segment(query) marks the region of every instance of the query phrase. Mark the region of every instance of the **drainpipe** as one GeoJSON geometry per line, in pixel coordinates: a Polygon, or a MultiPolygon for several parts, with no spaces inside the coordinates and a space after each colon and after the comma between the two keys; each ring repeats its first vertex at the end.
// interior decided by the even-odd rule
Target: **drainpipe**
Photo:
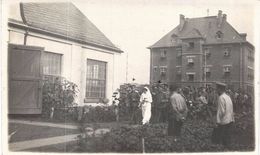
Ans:
{"type": "Polygon", "coordinates": [[[28,27],[25,31],[24,36],[24,43],[22,44],[26,45],[27,43],[28,30],[28,27]]]}
{"type": "Polygon", "coordinates": [[[23,5],[22,1],[21,3],[20,1],[20,14],[23,22],[27,27],[25,31],[24,36],[24,43],[22,44],[26,45],[27,43],[27,38],[29,29],[28,26],[29,27],[27,22],[26,21],[24,14],[23,5]]]}

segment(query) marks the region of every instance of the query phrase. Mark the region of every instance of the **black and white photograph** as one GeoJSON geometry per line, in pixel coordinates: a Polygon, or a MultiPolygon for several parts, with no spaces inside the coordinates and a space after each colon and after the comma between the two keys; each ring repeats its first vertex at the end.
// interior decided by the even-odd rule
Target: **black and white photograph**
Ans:
{"type": "Polygon", "coordinates": [[[258,68],[260,25],[259,15],[260,1],[226,0],[215,1],[189,0],[185,1],[175,0],[99,0],[1,0],[1,7],[1,80],[2,154],[39,153],[172,153],[229,153],[258,154],[258,109],[258,89],[259,85],[258,68]]]}

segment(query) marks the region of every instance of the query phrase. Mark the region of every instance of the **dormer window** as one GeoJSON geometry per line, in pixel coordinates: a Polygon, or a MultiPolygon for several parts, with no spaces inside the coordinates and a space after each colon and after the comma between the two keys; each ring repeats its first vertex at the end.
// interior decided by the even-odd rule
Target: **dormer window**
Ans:
{"type": "Polygon", "coordinates": [[[217,39],[221,39],[223,37],[223,33],[221,31],[217,31],[216,33],[216,37],[217,39]]]}

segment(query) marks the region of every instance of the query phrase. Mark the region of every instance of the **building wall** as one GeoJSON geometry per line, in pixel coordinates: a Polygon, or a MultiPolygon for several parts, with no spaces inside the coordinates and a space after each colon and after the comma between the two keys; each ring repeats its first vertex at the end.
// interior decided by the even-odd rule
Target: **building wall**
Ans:
{"type": "MultiPolygon", "coordinates": [[[[78,85],[80,91],[76,99],[76,101],[80,106],[84,105],[85,94],[86,88],[86,69],[87,59],[89,58],[93,59],[107,62],[107,68],[106,91],[106,96],[109,100],[111,105],[112,101],[112,92],[119,88],[120,82],[118,78],[120,73],[117,67],[119,66],[119,61],[120,54],[115,53],[110,51],[88,46],[83,45],[47,36],[33,33],[29,33],[27,38],[26,45],[44,47],[45,51],[57,53],[62,54],[62,68],[61,75],[71,81],[78,85]]],[[[20,30],[16,29],[10,29],[9,34],[9,43],[23,45],[24,41],[24,32],[20,30]]],[[[87,103],[90,104],[96,104],[94,103],[87,103]]]]}
{"type": "Polygon", "coordinates": [[[151,51],[151,60],[150,71],[150,75],[151,83],[158,82],[160,79],[163,82],[167,82],[169,74],[168,73],[168,68],[165,76],[161,76],[160,69],[160,67],[165,66],[167,66],[168,56],[170,49],[166,48],[156,48],[151,51]],[[166,57],[161,57],[161,52],[164,52],[162,51],[166,51],[166,57]]]}
{"type": "Polygon", "coordinates": [[[228,83],[232,81],[234,83],[238,83],[240,80],[240,54],[241,50],[239,45],[235,44],[227,44],[225,45],[221,44],[219,45],[215,44],[217,45],[212,45],[206,46],[203,48],[208,48],[210,53],[210,55],[206,60],[206,65],[212,66],[208,68],[210,68],[210,70],[211,74],[209,78],[207,78],[207,81],[220,81],[228,83]],[[229,77],[225,77],[223,69],[224,66],[228,66],[229,65],[231,66],[230,75],[229,77]],[[225,48],[227,47],[231,48],[231,51],[230,56],[224,56],[224,48],[225,48]]]}
{"type": "Polygon", "coordinates": [[[199,38],[195,38],[197,39],[188,39],[182,40],[182,82],[202,82],[202,60],[202,40],[199,38]],[[194,75],[194,79],[193,81],[189,81],[188,78],[189,73],[194,75]],[[191,59],[193,60],[193,63],[189,63],[188,60],[191,59]],[[192,47],[188,44],[193,43],[194,45],[194,47],[192,47]]]}
{"type": "Polygon", "coordinates": [[[167,62],[167,72],[168,78],[167,83],[179,83],[177,76],[178,76],[178,67],[181,67],[181,75],[182,85],[192,85],[201,86],[200,82],[204,82],[205,81],[203,73],[204,72],[203,67],[206,65],[210,70],[210,76],[206,78],[206,82],[212,83],[213,82],[219,81],[227,83],[232,89],[237,90],[240,86],[240,81],[244,80],[244,84],[252,85],[253,81],[248,79],[248,66],[254,69],[254,62],[248,58],[249,51],[254,51],[247,46],[243,47],[240,43],[226,44],[220,44],[204,45],[202,40],[190,40],[185,41],[182,47],[182,54],[181,58],[177,56],[179,49],[178,47],[162,48],[151,49],[151,82],[157,82],[160,78],[159,70],[156,72],[153,71],[153,66],[165,65],[165,62],[167,62]],[[195,76],[194,83],[187,82],[187,72],[192,72],[196,73],[195,76]],[[223,67],[226,66],[230,66],[230,76],[225,77],[223,67]],[[167,54],[166,61],[162,61],[161,56],[161,51],[167,49],[167,54]],[[191,67],[188,66],[188,57],[194,57],[194,65],[191,67]],[[230,48],[231,50],[230,56],[224,56],[224,48],[230,48]],[[194,41],[194,46],[193,50],[189,50],[186,43],[194,41]],[[205,48],[210,52],[210,56],[206,56],[205,55],[205,48]],[[205,63],[205,56],[207,61],[205,63]]]}
{"type": "Polygon", "coordinates": [[[181,55],[181,47],[171,47],[169,52],[168,51],[167,60],[169,78],[168,83],[179,82],[181,81],[181,69],[182,71],[181,66],[182,66],[181,63],[182,61],[180,53],[181,55]]]}
{"type": "Polygon", "coordinates": [[[253,89],[254,81],[254,49],[246,45],[244,45],[244,50],[245,66],[245,73],[244,77],[245,81],[245,84],[244,88],[247,92],[252,93],[254,92],[254,87],[253,89]]]}

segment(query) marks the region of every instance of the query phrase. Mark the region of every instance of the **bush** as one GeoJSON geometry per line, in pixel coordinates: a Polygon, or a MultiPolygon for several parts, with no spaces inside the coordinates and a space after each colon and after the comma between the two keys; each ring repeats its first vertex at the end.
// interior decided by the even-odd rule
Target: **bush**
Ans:
{"type": "MultiPolygon", "coordinates": [[[[147,126],[133,126],[127,125],[112,129],[111,132],[105,134],[101,137],[96,138],[90,137],[81,140],[81,150],[84,152],[107,152],[130,153],[142,153],[142,138],[146,139],[145,140],[145,152],[149,153],[178,152],[214,152],[225,151],[225,148],[221,145],[213,144],[211,141],[211,135],[213,130],[214,124],[211,120],[207,120],[195,119],[188,118],[184,124],[182,130],[182,135],[179,141],[174,142],[173,138],[167,136],[167,124],[151,124],[147,126]]],[[[252,126],[248,126],[244,129],[239,125],[235,125],[232,135],[233,139],[231,145],[230,151],[250,151],[254,150],[254,141],[250,135],[253,135],[252,126]]],[[[238,120],[238,124],[247,124],[247,119],[252,120],[251,115],[247,115],[238,120]]]]}
{"type": "Polygon", "coordinates": [[[60,120],[75,119],[76,115],[77,115],[77,111],[75,107],[77,105],[74,101],[77,91],[78,93],[77,85],[61,77],[47,77],[44,81],[42,97],[43,110],[42,113],[43,117],[50,117],[51,112],[53,107],[54,109],[54,115],[53,117],[60,120]]]}
{"type": "Polygon", "coordinates": [[[114,111],[114,107],[112,106],[95,106],[97,107],[89,106],[85,106],[84,109],[84,114],[82,120],[82,122],[88,123],[105,122],[111,122],[116,120],[116,117],[114,111]]]}

